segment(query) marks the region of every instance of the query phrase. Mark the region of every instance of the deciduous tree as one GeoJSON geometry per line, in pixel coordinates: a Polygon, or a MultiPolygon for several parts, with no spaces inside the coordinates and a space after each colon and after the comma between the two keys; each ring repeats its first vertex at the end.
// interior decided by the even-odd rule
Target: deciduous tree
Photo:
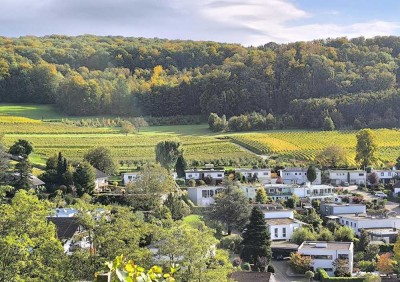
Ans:
{"type": "Polygon", "coordinates": [[[358,132],[356,136],[357,140],[356,151],[356,155],[355,159],[361,166],[365,168],[369,165],[371,165],[375,163],[377,159],[376,156],[378,146],[375,139],[375,135],[373,131],[370,129],[363,129],[358,132]]]}
{"type": "Polygon", "coordinates": [[[84,159],[88,162],[94,167],[103,172],[107,174],[111,174],[115,173],[116,169],[116,166],[111,153],[110,149],[103,147],[98,147],[90,150],[85,154],[84,159]]]}
{"type": "Polygon", "coordinates": [[[181,146],[181,142],[177,140],[166,140],[158,143],[155,150],[156,152],[156,162],[160,163],[161,165],[169,171],[175,166],[179,156],[182,155],[183,150],[181,146]]]}

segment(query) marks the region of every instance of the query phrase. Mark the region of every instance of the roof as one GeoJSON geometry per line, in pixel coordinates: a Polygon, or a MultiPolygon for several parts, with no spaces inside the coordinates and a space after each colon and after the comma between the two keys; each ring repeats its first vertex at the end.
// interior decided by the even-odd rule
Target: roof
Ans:
{"type": "Polygon", "coordinates": [[[235,168],[235,171],[266,171],[270,172],[272,170],[269,168],[235,168]]]}
{"type": "Polygon", "coordinates": [[[400,181],[397,181],[393,186],[393,188],[400,188],[400,181]]]}
{"type": "Polygon", "coordinates": [[[389,217],[385,216],[381,216],[377,215],[378,216],[373,216],[365,214],[340,214],[342,215],[338,215],[342,218],[344,218],[356,220],[375,220],[392,219],[396,219],[400,220],[400,217],[398,216],[394,216],[389,217]]]}
{"type": "Polygon", "coordinates": [[[371,234],[380,235],[397,234],[399,233],[399,230],[394,228],[364,228],[365,231],[371,234]]]}
{"type": "Polygon", "coordinates": [[[101,171],[96,168],[95,167],[96,179],[104,178],[108,178],[107,174],[105,174],[105,173],[101,171]]]}
{"type": "Polygon", "coordinates": [[[302,222],[295,219],[287,218],[269,218],[264,220],[266,221],[265,222],[270,225],[286,225],[294,223],[306,224],[302,222]]]}
{"type": "Polygon", "coordinates": [[[189,170],[185,170],[185,173],[207,173],[220,172],[224,173],[224,170],[210,169],[193,169],[189,170]]]}
{"type": "Polygon", "coordinates": [[[231,277],[234,281],[241,282],[253,282],[257,281],[258,282],[271,281],[276,281],[274,277],[271,273],[267,272],[247,272],[241,271],[243,272],[233,272],[231,276],[231,277]]]}
{"type": "Polygon", "coordinates": [[[73,217],[47,217],[48,221],[53,223],[56,227],[57,235],[58,239],[68,239],[72,238],[75,233],[78,229],[79,225],[77,219],[73,217]]]}
{"type": "Polygon", "coordinates": [[[337,250],[348,250],[352,247],[353,243],[351,242],[338,242],[332,241],[328,242],[324,241],[305,241],[299,246],[299,251],[302,250],[320,249],[337,250]]]}
{"type": "Polygon", "coordinates": [[[339,207],[354,206],[367,206],[363,204],[349,203],[343,203],[345,204],[339,203],[321,203],[321,205],[335,207],[339,207]]]}
{"type": "Polygon", "coordinates": [[[44,182],[35,176],[33,175],[30,176],[30,177],[33,185],[36,186],[40,186],[45,185],[45,182],[44,182]]]}
{"type": "Polygon", "coordinates": [[[278,249],[293,249],[297,250],[299,246],[299,245],[296,244],[292,242],[286,241],[271,241],[271,248],[278,249]]]}
{"type": "Polygon", "coordinates": [[[366,171],[360,170],[329,170],[329,173],[349,173],[347,172],[352,173],[366,173],[366,171]]]}
{"type": "Polygon", "coordinates": [[[256,206],[263,210],[270,211],[288,211],[288,209],[279,204],[255,204],[252,206],[256,206]]]}
{"type": "MultiPolygon", "coordinates": [[[[290,172],[307,172],[308,168],[302,168],[295,167],[291,168],[286,168],[281,171],[290,172]]],[[[315,167],[315,169],[318,173],[320,171],[319,169],[315,167]]]]}

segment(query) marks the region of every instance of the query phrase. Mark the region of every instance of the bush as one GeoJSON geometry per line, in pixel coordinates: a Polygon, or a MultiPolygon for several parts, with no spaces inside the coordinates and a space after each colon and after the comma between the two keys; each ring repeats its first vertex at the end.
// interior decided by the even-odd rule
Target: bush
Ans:
{"type": "Polygon", "coordinates": [[[236,267],[240,266],[242,263],[242,259],[241,261],[240,257],[235,257],[232,263],[233,266],[236,267]]]}
{"type": "Polygon", "coordinates": [[[190,179],[188,182],[188,186],[191,187],[195,187],[196,185],[196,181],[194,179],[190,179]]]}
{"type": "Polygon", "coordinates": [[[239,253],[240,249],[239,251],[240,244],[242,240],[241,236],[236,234],[232,234],[224,237],[220,240],[220,246],[221,248],[233,251],[235,253],[239,253]]]}
{"type": "Polygon", "coordinates": [[[246,262],[246,264],[245,262],[242,266],[242,269],[246,271],[250,271],[251,269],[251,268],[250,264],[246,262]]]}
{"type": "Polygon", "coordinates": [[[334,281],[337,282],[363,282],[365,278],[361,277],[330,277],[324,269],[319,268],[318,270],[317,268],[318,276],[319,276],[321,281],[324,282],[334,281]]]}
{"type": "Polygon", "coordinates": [[[275,273],[275,270],[273,266],[272,265],[268,265],[267,270],[267,272],[274,273],[275,273]]]}

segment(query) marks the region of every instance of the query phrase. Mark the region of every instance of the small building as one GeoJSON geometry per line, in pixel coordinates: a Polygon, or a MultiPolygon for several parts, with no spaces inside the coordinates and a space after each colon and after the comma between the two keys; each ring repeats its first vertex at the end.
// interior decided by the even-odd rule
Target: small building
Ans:
{"type": "Polygon", "coordinates": [[[366,205],[360,204],[340,203],[324,202],[324,201],[320,203],[320,214],[323,216],[327,216],[343,214],[354,214],[358,213],[361,214],[366,213],[366,205]]]}
{"type": "Polygon", "coordinates": [[[347,183],[347,184],[352,185],[366,185],[367,181],[367,175],[366,171],[360,170],[329,170],[329,175],[330,183],[333,185],[343,185],[347,183]]]}
{"type": "Polygon", "coordinates": [[[95,192],[104,192],[107,190],[108,186],[108,175],[103,172],[95,168],[95,175],[96,173],[95,180],[95,192]]]}
{"type": "Polygon", "coordinates": [[[379,182],[385,184],[393,183],[395,181],[394,178],[398,176],[400,176],[400,171],[398,170],[374,170],[371,172],[375,172],[379,178],[379,182]]]}
{"type": "Polygon", "coordinates": [[[293,188],[298,186],[298,185],[278,184],[268,184],[264,185],[267,195],[275,201],[279,201],[280,199],[285,200],[287,200],[292,197],[293,193],[293,188]]]}
{"type": "Polygon", "coordinates": [[[354,250],[353,242],[322,242],[304,241],[300,246],[298,250],[299,253],[304,256],[310,256],[312,260],[312,270],[314,271],[319,268],[323,268],[330,276],[334,275],[334,269],[335,271],[334,263],[336,259],[346,259],[348,262],[348,267],[351,274],[353,271],[353,260],[354,250]]]}
{"type": "Polygon", "coordinates": [[[380,215],[373,216],[365,214],[341,214],[343,215],[338,215],[340,218],[339,222],[340,224],[348,226],[353,229],[356,235],[360,235],[360,229],[381,228],[389,228],[400,229],[400,216],[396,216],[380,215]]]}
{"type": "Polygon", "coordinates": [[[123,182],[125,186],[132,182],[135,182],[138,178],[138,176],[139,172],[137,171],[133,172],[122,173],[123,181],[123,182]]]}
{"type": "Polygon", "coordinates": [[[256,196],[258,188],[259,189],[264,189],[264,187],[250,184],[239,184],[240,189],[243,191],[248,199],[254,200],[256,196]]]}
{"type": "MultiPolygon", "coordinates": [[[[44,187],[45,183],[46,182],[44,182],[34,175],[33,174],[29,174],[30,182],[30,188],[33,189],[37,190],[38,189],[44,187]]],[[[13,173],[8,176],[10,177],[9,180],[11,182],[18,182],[20,179],[20,174],[18,173],[13,173]]]]}
{"type": "Polygon", "coordinates": [[[55,225],[57,234],[57,238],[62,242],[64,250],[65,253],[69,253],[72,244],[74,239],[73,239],[76,234],[83,231],[83,229],[80,225],[77,218],[73,216],[69,217],[47,217],[48,221],[51,222],[55,225]]]}
{"type": "Polygon", "coordinates": [[[225,189],[225,187],[219,186],[201,186],[197,187],[193,187],[187,188],[188,196],[189,198],[195,205],[200,206],[208,206],[214,203],[214,196],[216,195],[225,189]]]}
{"type": "Polygon", "coordinates": [[[185,170],[185,177],[187,181],[191,179],[198,180],[204,180],[208,177],[211,181],[212,182],[209,184],[216,185],[222,182],[224,178],[224,170],[206,169],[201,169],[199,170],[193,169],[189,170],[185,170]]]}
{"type": "Polygon", "coordinates": [[[247,179],[256,177],[260,183],[265,184],[270,184],[271,182],[271,169],[267,168],[263,169],[253,169],[239,168],[235,168],[235,173],[240,173],[247,179]]]}
{"type": "MultiPolygon", "coordinates": [[[[282,170],[280,170],[280,175],[282,179],[284,184],[299,184],[301,185],[306,183],[310,181],[308,180],[307,176],[307,172],[308,168],[286,168],[282,170]]],[[[315,180],[312,184],[316,184],[317,185],[321,184],[321,172],[320,170],[316,168],[316,174],[317,176],[315,180]]]]}

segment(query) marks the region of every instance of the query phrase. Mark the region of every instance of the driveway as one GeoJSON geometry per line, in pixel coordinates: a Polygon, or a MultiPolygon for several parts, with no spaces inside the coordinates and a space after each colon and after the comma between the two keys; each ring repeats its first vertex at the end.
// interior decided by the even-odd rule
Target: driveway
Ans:
{"type": "Polygon", "coordinates": [[[303,277],[298,277],[288,276],[286,273],[289,267],[289,261],[287,260],[278,261],[276,260],[272,260],[271,264],[272,264],[275,270],[275,278],[277,282],[309,282],[309,280],[303,277]]]}

